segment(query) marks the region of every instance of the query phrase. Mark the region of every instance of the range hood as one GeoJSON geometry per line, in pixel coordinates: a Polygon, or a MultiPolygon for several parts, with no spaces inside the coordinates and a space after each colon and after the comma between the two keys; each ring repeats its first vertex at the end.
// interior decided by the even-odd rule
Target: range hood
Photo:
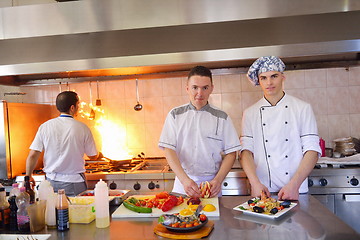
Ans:
{"type": "Polygon", "coordinates": [[[218,71],[236,69],[246,69],[257,57],[265,55],[276,55],[281,57],[290,68],[330,66],[345,66],[358,65],[360,58],[360,31],[358,25],[360,21],[360,1],[352,0],[304,0],[300,1],[276,0],[228,0],[224,1],[206,0],[160,0],[156,1],[142,0],[133,1],[121,0],[85,0],[58,3],[12,7],[0,9],[0,84],[18,85],[35,84],[50,84],[56,82],[72,81],[124,79],[142,76],[154,76],[165,74],[181,75],[194,65],[201,64],[218,71]]]}

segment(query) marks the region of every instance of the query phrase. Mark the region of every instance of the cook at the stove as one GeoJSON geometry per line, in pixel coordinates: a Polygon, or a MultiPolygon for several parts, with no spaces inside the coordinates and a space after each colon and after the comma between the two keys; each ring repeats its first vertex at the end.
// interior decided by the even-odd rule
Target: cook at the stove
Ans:
{"type": "Polygon", "coordinates": [[[173,192],[183,193],[193,197],[200,197],[199,183],[209,181],[211,185],[211,196],[215,196],[221,194],[221,186],[222,182],[232,167],[236,157],[236,152],[241,149],[238,136],[229,115],[208,103],[208,99],[214,88],[211,71],[207,68],[203,66],[196,66],[189,72],[186,86],[186,90],[190,100],[190,103],[174,108],[168,114],[164,124],[159,143],[159,147],[164,149],[167,160],[169,164],[176,176],[173,189],[173,192]]]}
{"type": "Polygon", "coordinates": [[[26,161],[26,174],[31,176],[42,151],[44,151],[44,166],[43,170],[46,174],[46,178],[50,181],[56,192],[59,189],[65,189],[65,194],[71,196],[76,195],[86,190],[87,188],[85,176],[84,174],[85,170],[84,153],[92,160],[97,159],[98,154],[92,133],[88,127],[83,123],[74,119],[77,114],[79,102],[78,94],[70,90],[59,93],[56,99],[56,107],[60,113],[59,117],[49,120],[41,125],[30,147],[30,151],[26,161]]]}
{"type": "Polygon", "coordinates": [[[308,192],[307,178],[316,163],[321,152],[316,121],[311,105],[284,92],[283,87],[285,76],[284,72],[285,66],[281,59],[275,56],[269,56],[265,57],[261,57],[252,64],[247,74],[248,79],[256,86],[260,86],[264,95],[259,101],[244,111],[243,116],[241,137],[240,137],[242,148],[240,162],[251,184],[251,195],[260,197],[261,191],[265,191],[268,196],[273,192],[278,192],[278,199],[298,200],[299,194],[308,192]]]}

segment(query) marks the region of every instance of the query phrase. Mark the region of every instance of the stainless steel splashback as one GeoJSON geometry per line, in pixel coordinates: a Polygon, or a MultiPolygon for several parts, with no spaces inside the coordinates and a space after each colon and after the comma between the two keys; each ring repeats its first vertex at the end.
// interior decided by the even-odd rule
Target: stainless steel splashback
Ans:
{"type": "Polygon", "coordinates": [[[349,60],[358,63],[360,48],[360,32],[357,24],[360,20],[360,2],[355,0],[335,0],[319,1],[307,0],[291,2],[284,0],[236,0],[218,1],[210,0],[188,1],[178,0],[156,1],[140,0],[136,1],[118,0],[85,0],[71,2],[4,8],[0,10],[0,49],[2,56],[0,60],[0,82],[16,85],[39,79],[65,79],[101,76],[118,76],[187,70],[190,66],[201,63],[213,68],[230,67],[247,67],[252,60],[262,55],[277,55],[285,59],[285,63],[337,61],[349,60]]]}

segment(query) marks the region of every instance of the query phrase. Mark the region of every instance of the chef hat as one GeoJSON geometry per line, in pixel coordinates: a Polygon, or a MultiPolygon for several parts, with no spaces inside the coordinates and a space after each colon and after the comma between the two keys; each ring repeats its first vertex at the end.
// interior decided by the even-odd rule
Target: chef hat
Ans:
{"type": "Polygon", "coordinates": [[[262,73],[266,72],[273,71],[283,72],[285,69],[285,65],[280,58],[279,58],[275,56],[264,56],[266,57],[261,57],[256,60],[250,67],[247,74],[248,79],[255,85],[259,85],[259,81],[258,76],[262,73]]]}

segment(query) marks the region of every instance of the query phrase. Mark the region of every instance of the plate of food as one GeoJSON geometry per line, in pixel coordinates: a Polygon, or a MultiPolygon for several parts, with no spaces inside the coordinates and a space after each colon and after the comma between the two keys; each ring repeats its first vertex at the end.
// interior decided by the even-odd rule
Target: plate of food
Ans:
{"type": "Polygon", "coordinates": [[[170,214],[164,214],[159,217],[158,222],[163,225],[166,229],[173,232],[186,233],[195,231],[205,226],[208,221],[207,215],[203,214],[197,214],[196,212],[192,211],[189,209],[184,209],[179,212],[180,213],[170,214]]]}
{"type": "Polygon", "coordinates": [[[279,201],[275,199],[270,197],[266,197],[262,196],[261,198],[253,198],[244,203],[241,204],[233,208],[234,210],[243,212],[245,214],[272,219],[276,219],[282,216],[288,212],[292,209],[297,205],[297,203],[286,200],[287,201],[279,201]]]}

